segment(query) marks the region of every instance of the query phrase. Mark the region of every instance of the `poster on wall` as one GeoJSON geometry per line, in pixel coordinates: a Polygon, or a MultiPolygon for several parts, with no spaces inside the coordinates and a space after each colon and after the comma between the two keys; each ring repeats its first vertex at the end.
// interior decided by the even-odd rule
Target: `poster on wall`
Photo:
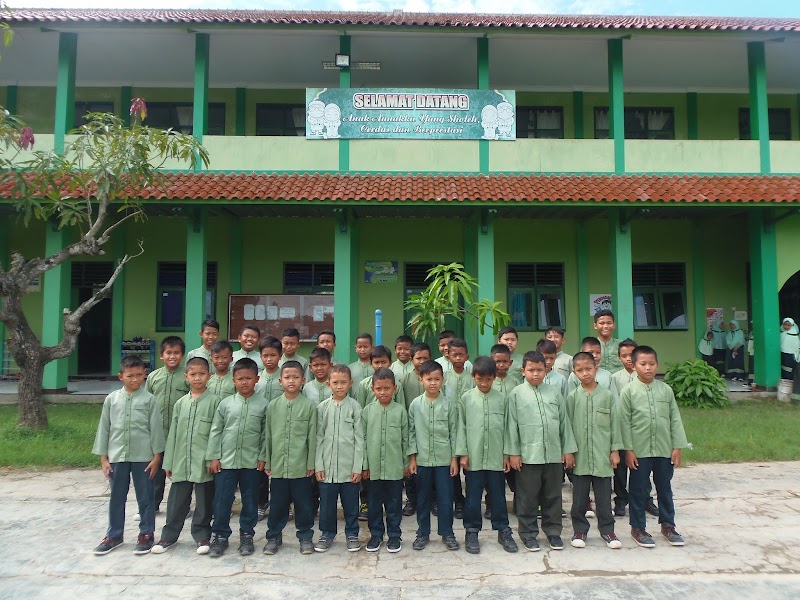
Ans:
{"type": "Polygon", "coordinates": [[[734,312],[734,319],[738,321],[747,321],[748,319],[748,313],[749,312],[745,311],[738,310],[734,312]]]}
{"type": "Polygon", "coordinates": [[[306,88],[306,140],[337,139],[420,139],[513,141],[516,137],[516,103],[514,90],[367,88],[306,88]]]}
{"type": "Polygon", "coordinates": [[[612,298],[611,294],[608,293],[604,294],[590,294],[590,315],[593,316],[600,310],[612,310],[612,298]]]}
{"type": "Polygon", "coordinates": [[[706,321],[709,326],[718,321],[722,321],[724,312],[723,308],[712,308],[706,307],[706,321]]]}
{"type": "Polygon", "coordinates": [[[364,277],[365,283],[369,284],[382,283],[394,283],[398,281],[398,261],[365,261],[364,277]]]}

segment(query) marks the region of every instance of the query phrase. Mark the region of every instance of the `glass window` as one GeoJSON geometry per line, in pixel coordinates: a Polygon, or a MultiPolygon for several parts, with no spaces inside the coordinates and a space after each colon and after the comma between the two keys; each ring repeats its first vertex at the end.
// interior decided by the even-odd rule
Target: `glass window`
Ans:
{"type": "MultiPolygon", "coordinates": [[[[675,139],[674,109],[670,107],[628,107],[624,108],[625,134],[625,139],[675,139]]],[[[610,126],[609,107],[595,107],[595,139],[608,139],[610,126]]]]}
{"type": "MultiPolygon", "coordinates": [[[[165,129],[171,129],[184,134],[193,134],[193,104],[189,102],[147,102],[147,117],[145,124],[152,128],[165,129]]],[[[208,103],[208,114],[207,135],[225,135],[225,103],[208,103]]]]}
{"type": "Polygon", "coordinates": [[[517,138],[539,138],[560,139],[564,139],[563,112],[563,108],[554,106],[552,107],[525,107],[517,108],[516,119],[517,138]]]}
{"type": "Polygon", "coordinates": [[[333,294],[334,278],[334,263],[284,263],[284,293],[289,294],[333,294]]]}
{"type": "Polygon", "coordinates": [[[634,305],[635,327],[638,329],[658,328],[658,323],[656,301],[656,296],[655,292],[649,291],[634,291],[634,305]]]}
{"type": "Polygon", "coordinates": [[[304,105],[284,104],[274,104],[258,103],[256,107],[256,135],[271,136],[305,136],[306,113],[304,105]]]}
{"type": "MultiPolygon", "coordinates": [[[[769,136],[771,140],[792,140],[791,114],[790,109],[786,108],[768,108],[769,136]]],[[[739,108],[739,138],[743,140],[747,140],[751,139],[750,113],[750,108],[739,108]]]]}
{"type": "MultiPolygon", "coordinates": [[[[163,262],[158,264],[156,319],[156,331],[185,331],[186,262],[163,262]]],[[[217,262],[207,262],[206,286],[205,318],[216,319],[216,296],[217,262]]]]}
{"type": "Polygon", "coordinates": [[[634,263],[632,268],[634,300],[634,329],[679,330],[686,330],[688,326],[686,316],[685,267],[684,263],[634,263]]]}
{"type": "Polygon", "coordinates": [[[74,117],[74,123],[72,127],[77,128],[85,124],[85,115],[89,113],[114,113],[114,102],[75,102],[74,117]]]}
{"type": "Polygon", "coordinates": [[[507,268],[507,297],[508,309],[511,319],[511,325],[519,331],[540,331],[552,326],[565,327],[564,312],[564,269],[562,263],[508,263],[507,268]]]}

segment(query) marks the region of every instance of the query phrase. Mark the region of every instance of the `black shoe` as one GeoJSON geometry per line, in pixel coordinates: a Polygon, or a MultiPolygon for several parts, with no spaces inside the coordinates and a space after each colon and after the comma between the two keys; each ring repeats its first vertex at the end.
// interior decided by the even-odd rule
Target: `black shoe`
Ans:
{"type": "Polygon", "coordinates": [[[303,555],[309,555],[314,554],[315,550],[314,546],[313,541],[309,539],[300,540],[299,545],[299,552],[303,555]]]}
{"type": "Polygon", "coordinates": [[[416,511],[416,507],[415,503],[414,503],[409,500],[407,500],[403,507],[402,512],[402,516],[410,516],[414,515],[416,511]]]}
{"type": "Polygon", "coordinates": [[[556,550],[563,550],[564,546],[563,542],[560,536],[556,535],[547,536],[548,541],[551,549],[556,550]]]}
{"type": "Polygon", "coordinates": [[[367,543],[366,550],[368,552],[377,552],[383,544],[383,536],[372,535],[367,543]]]}
{"type": "Polygon", "coordinates": [[[282,544],[282,536],[280,535],[275,538],[268,539],[263,549],[263,554],[268,555],[273,555],[278,552],[279,548],[282,544]]]}
{"type": "Polygon", "coordinates": [[[227,549],[229,544],[228,539],[221,536],[215,533],[212,537],[211,543],[209,549],[208,556],[213,558],[223,556],[225,549],[227,549]]]}
{"type": "Polygon", "coordinates": [[[473,554],[480,554],[480,546],[477,531],[467,531],[465,535],[465,549],[468,553],[473,554]]]}
{"type": "Polygon", "coordinates": [[[524,539],[523,537],[522,542],[526,549],[531,552],[536,552],[540,550],[540,545],[535,537],[529,537],[524,539]]]}
{"type": "Polygon", "coordinates": [[[150,553],[151,549],[154,544],[154,533],[146,534],[140,533],[138,536],[137,543],[134,549],[134,554],[139,555],[150,553]]]}
{"type": "Polygon", "coordinates": [[[484,519],[491,520],[491,508],[488,504],[485,508],[484,515],[483,514],[484,519]]]}
{"type": "Polygon", "coordinates": [[[240,533],[240,545],[238,549],[239,554],[243,556],[253,555],[254,549],[253,536],[249,534],[245,533],[240,533]]]}
{"type": "Polygon", "coordinates": [[[395,553],[400,552],[401,548],[401,537],[390,537],[387,545],[387,549],[389,553],[395,553]]]}
{"type": "Polygon", "coordinates": [[[429,536],[423,536],[417,535],[411,547],[415,550],[422,550],[428,545],[429,541],[429,536]]]}
{"type": "Polygon", "coordinates": [[[453,516],[456,519],[463,519],[464,513],[464,505],[461,503],[456,503],[455,506],[453,516]]]}
{"type": "Polygon", "coordinates": [[[514,553],[518,552],[518,547],[513,537],[511,528],[507,528],[498,532],[498,541],[502,546],[505,551],[510,553],[514,553]]]}
{"type": "Polygon", "coordinates": [[[446,548],[451,551],[457,551],[460,547],[454,535],[451,534],[449,535],[442,536],[442,541],[446,548]]]}
{"type": "Polygon", "coordinates": [[[432,502],[430,506],[430,511],[434,516],[438,516],[438,506],[436,502],[432,502]]]}
{"type": "Polygon", "coordinates": [[[167,549],[173,546],[176,543],[164,540],[159,540],[151,549],[151,553],[156,554],[161,554],[167,551],[167,549]]]}
{"type": "Polygon", "coordinates": [[[123,541],[122,538],[105,537],[97,547],[93,550],[93,554],[98,555],[104,555],[109,553],[121,545],[123,541]]]}
{"type": "Polygon", "coordinates": [[[614,514],[615,516],[624,517],[626,514],[626,508],[624,504],[616,504],[614,510],[614,514]]]}
{"type": "Polygon", "coordinates": [[[652,498],[649,498],[646,503],[645,509],[648,514],[658,517],[659,515],[659,510],[657,506],[654,502],[652,498]]]}

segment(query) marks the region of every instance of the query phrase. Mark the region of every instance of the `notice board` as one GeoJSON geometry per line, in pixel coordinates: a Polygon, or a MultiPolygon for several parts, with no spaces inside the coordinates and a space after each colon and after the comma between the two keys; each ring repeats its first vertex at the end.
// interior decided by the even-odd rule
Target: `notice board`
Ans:
{"type": "Polygon", "coordinates": [[[229,294],[229,314],[228,323],[229,341],[236,341],[241,327],[247,324],[253,324],[260,328],[262,335],[271,335],[279,339],[285,329],[294,327],[299,330],[301,342],[315,342],[321,332],[334,329],[334,295],[285,295],[229,294]]]}

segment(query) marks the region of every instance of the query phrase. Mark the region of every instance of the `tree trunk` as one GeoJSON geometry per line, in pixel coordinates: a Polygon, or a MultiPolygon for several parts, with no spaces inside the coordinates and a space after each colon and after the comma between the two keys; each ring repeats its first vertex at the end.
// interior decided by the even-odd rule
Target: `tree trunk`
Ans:
{"type": "Polygon", "coordinates": [[[22,370],[22,376],[19,385],[18,397],[19,405],[19,416],[18,427],[40,430],[46,429],[48,424],[47,416],[42,395],[42,386],[44,365],[38,355],[27,357],[26,366],[19,365],[22,370]]]}

